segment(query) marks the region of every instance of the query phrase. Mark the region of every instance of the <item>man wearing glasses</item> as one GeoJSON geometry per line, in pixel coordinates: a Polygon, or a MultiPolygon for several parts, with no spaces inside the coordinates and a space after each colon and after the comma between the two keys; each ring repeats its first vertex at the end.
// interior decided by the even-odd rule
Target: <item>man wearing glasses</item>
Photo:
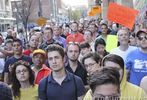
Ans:
{"type": "Polygon", "coordinates": [[[141,79],[145,76],[147,75],[147,31],[145,30],[139,30],[136,35],[137,39],[137,41],[139,48],[134,50],[128,54],[126,60],[126,66],[128,71],[129,69],[130,74],[130,78],[129,81],[134,84],[139,86],[140,84],[141,79]]]}
{"type": "Polygon", "coordinates": [[[119,76],[119,72],[113,68],[110,68],[107,67],[103,68],[94,72],[94,73],[90,75],[88,79],[89,79],[88,81],[90,85],[90,87],[92,91],[92,100],[121,100],[119,99],[120,97],[120,87],[119,76]]]}

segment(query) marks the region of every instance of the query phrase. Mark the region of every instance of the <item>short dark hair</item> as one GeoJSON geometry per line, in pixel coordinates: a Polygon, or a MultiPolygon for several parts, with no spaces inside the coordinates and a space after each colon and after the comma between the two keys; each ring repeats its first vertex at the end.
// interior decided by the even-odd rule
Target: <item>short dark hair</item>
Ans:
{"type": "Polygon", "coordinates": [[[13,39],[13,43],[18,42],[22,47],[22,41],[20,39],[16,38],[17,39],[13,39]]]}
{"type": "Polygon", "coordinates": [[[66,48],[66,52],[67,52],[70,45],[76,45],[79,49],[79,54],[81,50],[79,43],[77,42],[69,42],[66,48]]]}
{"type": "Polygon", "coordinates": [[[80,43],[80,49],[86,48],[90,48],[90,44],[89,43],[84,41],[85,42],[80,43]]]}
{"type": "Polygon", "coordinates": [[[101,38],[97,38],[99,39],[96,39],[94,46],[95,51],[97,51],[97,47],[99,43],[100,44],[106,46],[106,43],[104,39],[101,38]]]}
{"type": "Polygon", "coordinates": [[[72,25],[73,24],[77,24],[77,27],[79,25],[78,22],[75,21],[70,24],[72,25]]]}
{"type": "Polygon", "coordinates": [[[107,26],[105,27],[108,28],[108,25],[104,23],[103,24],[102,22],[101,27],[103,26],[107,26]]]}
{"type": "Polygon", "coordinates": [[[85,55],[84,56],[82,59],[82,63],[84,66],[85,59],[90,58],[92,58],[96,63],[100,63],[101,61],[101,57],[95,52],[91,52],[85,55]]]}
{"type": "Polygon", "coordinates": [[[47,47],[46,51],[47,49],[47,54],[48,52],[57,51],[64,59],[65,54],[64,49],[63,47],[57,44],[51,44],[47,47]]]}
{"type": "Polygon", "coordinates": [[[43,34],[45,30],[50,30],[53,35],[53,29],[50,27],[45,27],[43,30],[43,34]]]}
{"type": "Polygon", "coordinates": [[[104,67],[100,69],[95,71],[94,73],[89,75],[88,80],[88,82],[92,91],[93,94],[97,86],[103,85],[106,84],[113,84],[117,86],[118,87],[118,91],[119,93],[120,86],[119,77],[120,77],[119,73],[116,69],[112,68],[108,67],[110,68],[106,67],[104,67]]]}
{"type": "Polygon", "coordinates": [[[123,71],[124,69],[124,62],[123,58],[115,54],[109,54],[105,56],[102,60],[101,65],[104,66],[105,66],[105,62],[108,61],[114,62],[115,63],[119,65],[122,69],[123,71]]]}

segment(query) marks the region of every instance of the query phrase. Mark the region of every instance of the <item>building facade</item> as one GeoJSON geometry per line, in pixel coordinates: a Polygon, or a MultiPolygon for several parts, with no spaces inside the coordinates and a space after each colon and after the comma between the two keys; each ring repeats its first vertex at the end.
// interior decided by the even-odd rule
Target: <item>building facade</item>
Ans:
{"type": "Polygon", "coordinates": [[[10,0],[0,0],[0,32],[2,32],[6,31],[8,27],[12,26],[15,20],[16,19],[12,17],[12,13],[11,2],[10,0]]]}

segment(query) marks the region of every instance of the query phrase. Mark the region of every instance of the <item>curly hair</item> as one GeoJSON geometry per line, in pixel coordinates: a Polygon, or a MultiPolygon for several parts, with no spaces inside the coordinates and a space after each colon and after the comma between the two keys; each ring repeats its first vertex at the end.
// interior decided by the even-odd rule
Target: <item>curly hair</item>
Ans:
{"type": "Polygon", "coordinates": [[[29,62],[23,61],[21,60],[13,64],[13,67],[11,75],[12,75],[12,91],[15,98],[18,97],[20,98],[20,90],[21,86],[19,81],[16,76],[16,69],[19,65],[23,65],[24,66],[28,69],[29,73],[29,81],[32,86],[34,86],[34,81],[35,77],[34,73],[31,68],[29,62]]]}

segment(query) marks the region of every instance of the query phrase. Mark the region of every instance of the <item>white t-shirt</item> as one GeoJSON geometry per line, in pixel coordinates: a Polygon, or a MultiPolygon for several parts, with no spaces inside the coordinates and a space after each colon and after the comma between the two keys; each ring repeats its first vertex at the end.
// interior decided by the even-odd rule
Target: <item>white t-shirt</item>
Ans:
{"type": "Polygon", "coordinates": [[[118,55],[122,57],[125,62],[126,58],[126,57],[130,51],[131,52],[133,50],[137,49],[137,47],[133,46],[129,46],[127,50],[125,51],[120,50],[120,48],[119,47],[112,49],[112,52],[111,50],[110,54],[114,54],[118,55]]]}

